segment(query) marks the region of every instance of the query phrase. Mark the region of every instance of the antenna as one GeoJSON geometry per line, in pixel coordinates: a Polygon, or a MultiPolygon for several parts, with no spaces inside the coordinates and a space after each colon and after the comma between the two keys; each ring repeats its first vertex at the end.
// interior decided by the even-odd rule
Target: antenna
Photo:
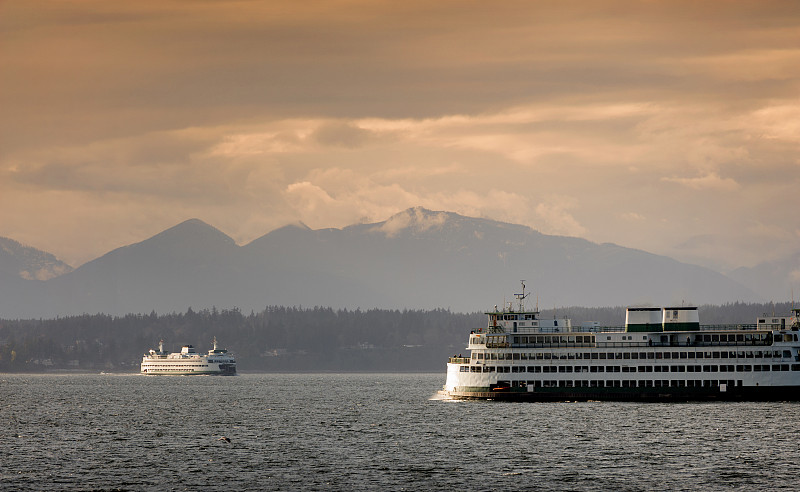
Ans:
{"type": "Polygon", "coordinates": [[[525,311],[524,306],[524,299],[530,294],[525,294],[525,280],[521,280],[522,289],[522,293],[520,294],[515,294],[513,295],[517,298],[519,305],[519,309],[520,313],[525,311]]]}

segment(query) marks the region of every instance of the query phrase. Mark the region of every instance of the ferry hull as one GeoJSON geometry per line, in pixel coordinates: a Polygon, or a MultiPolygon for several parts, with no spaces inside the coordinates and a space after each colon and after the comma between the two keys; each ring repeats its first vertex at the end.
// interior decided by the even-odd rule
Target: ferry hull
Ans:
{"type": "Polygon", "coordinates": [[[197,376],[201,375],[218,376],[235,376],[237,373],[230,373],[208,372],[179,372],[175,373],[159,372],[147,372],[145,371],[140,374],[151,376],[197,376]]]}
{"type": "Polygon", "coordinates": [[[534,391],[516,390],[504,390],[498,391],[485,388],[464,390],[440,391],[440,395],[447,398],[462,400],[482,400],[536,402],[579,401],[617,401],[640,402],[681,402],[704,401],[800,401],[800,386],[789,386],[787,387],[736,387],[722,391],[718,388],[592,388],[538,388],[534,391]]]}
{"type": "Polygon", "coordinates": [[[160,376],[181,376],[202,375],[225,376],[236,376],[236,369],[223,371],[169,371],[147,370],[141,370],[141,374],[145,375],[160,376]]]}

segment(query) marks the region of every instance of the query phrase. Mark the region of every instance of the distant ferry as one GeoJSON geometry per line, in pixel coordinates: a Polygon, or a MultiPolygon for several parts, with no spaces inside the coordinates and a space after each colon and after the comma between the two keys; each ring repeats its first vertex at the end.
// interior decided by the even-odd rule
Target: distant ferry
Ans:
{"type": "Polygon", "coordinates": [[[157,351],[152,349],[142,357],[141,374],[155,375],[236,375],[236,361],[233,355],[229,354],[227,350],[218,348],[216,338],[213,339],[213,349],[204,354],[197,353],[192,345],[184,345],[179,353],[169,353],[163,350],[163,340],[159,342],[159,347],[157,351]]]}
{"type": "Polygon", "coordinates": [[[523,282],[523,293],[515,295],[520,305],[488,312],[488,327],[470,332],[467,357],[453,356],[448,361],[446,382],[440,394],[450,398],[540,401],[593,400],[658,401],[728,400],[800,400],[800,308],[792,308],[792,316],[763,316],[753,324],[700,326],[697,307],[661,307],[627,308],[625,327],[602,327],[592,322],[574,328],[569,319],[540,319],[538,310],[528,311],[524,309],[525,287],[523,282]]]}

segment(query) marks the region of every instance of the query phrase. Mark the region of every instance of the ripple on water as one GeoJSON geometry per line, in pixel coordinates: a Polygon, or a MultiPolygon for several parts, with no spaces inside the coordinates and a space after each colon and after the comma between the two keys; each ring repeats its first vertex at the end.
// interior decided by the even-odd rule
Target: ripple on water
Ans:
{"type": "Polygon", "coordinates": [[[787,490],[794,489],[800,466],[793,458],[797,441],[786,423],[796,421],[800,405],[789,403],[639,404],[633,403],[520,403],[439,400],[431,397],[442,384],[444,375],[325,374],[321,375],[242,375],[232,378],[151,377],[108,375],[4,376],[0,383],[5,442],[0,449],[0,488],[11,490],[92,489],[145,490],[167,488],[179,490],[218,489],[220,482],[230,489],[287,490],[421,489],[460,490],[536,489],[541,490],[787,490]]]}

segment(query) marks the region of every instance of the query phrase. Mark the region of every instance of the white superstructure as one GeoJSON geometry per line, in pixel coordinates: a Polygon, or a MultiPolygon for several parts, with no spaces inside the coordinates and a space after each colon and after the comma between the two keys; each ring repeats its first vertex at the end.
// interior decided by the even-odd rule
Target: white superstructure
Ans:
{"type": "Polygon", "coordinates": [[[666,307],[628,308],[625,327],[600,327],[593,323],[585,323],[575,329],[569,320],[540,320],[538,311],[525,311],[523,301],[526,296],[524,292],[517,295],[520,306],[488,312],[488,327],[470,332],[466,357],[452,356],[447,365],[447,379],[442,392],[446,397],[469,399],[566,400],[691,400],[714,399],[745,400],[800,400],[800,324],[798,320],[800,309],[793,309],[793,315],[785,317],[761,317],[752,325],[701,326],[696,307],[666,307]]]}
{"type": "Polygon", "coordinates": [[[184,345],[180,352],[170,353],[164,351],[163,340],[159,342],[159,347],[157,351],[153,349],[143,356],[141,367],[141,373],[151,375],[236,375],[236,361],[233,355],[229,354],[227,350],[218,348],[216,338],[213,339],[213,348],[206,354],[197,353],[192,345],[184,345]]]}

